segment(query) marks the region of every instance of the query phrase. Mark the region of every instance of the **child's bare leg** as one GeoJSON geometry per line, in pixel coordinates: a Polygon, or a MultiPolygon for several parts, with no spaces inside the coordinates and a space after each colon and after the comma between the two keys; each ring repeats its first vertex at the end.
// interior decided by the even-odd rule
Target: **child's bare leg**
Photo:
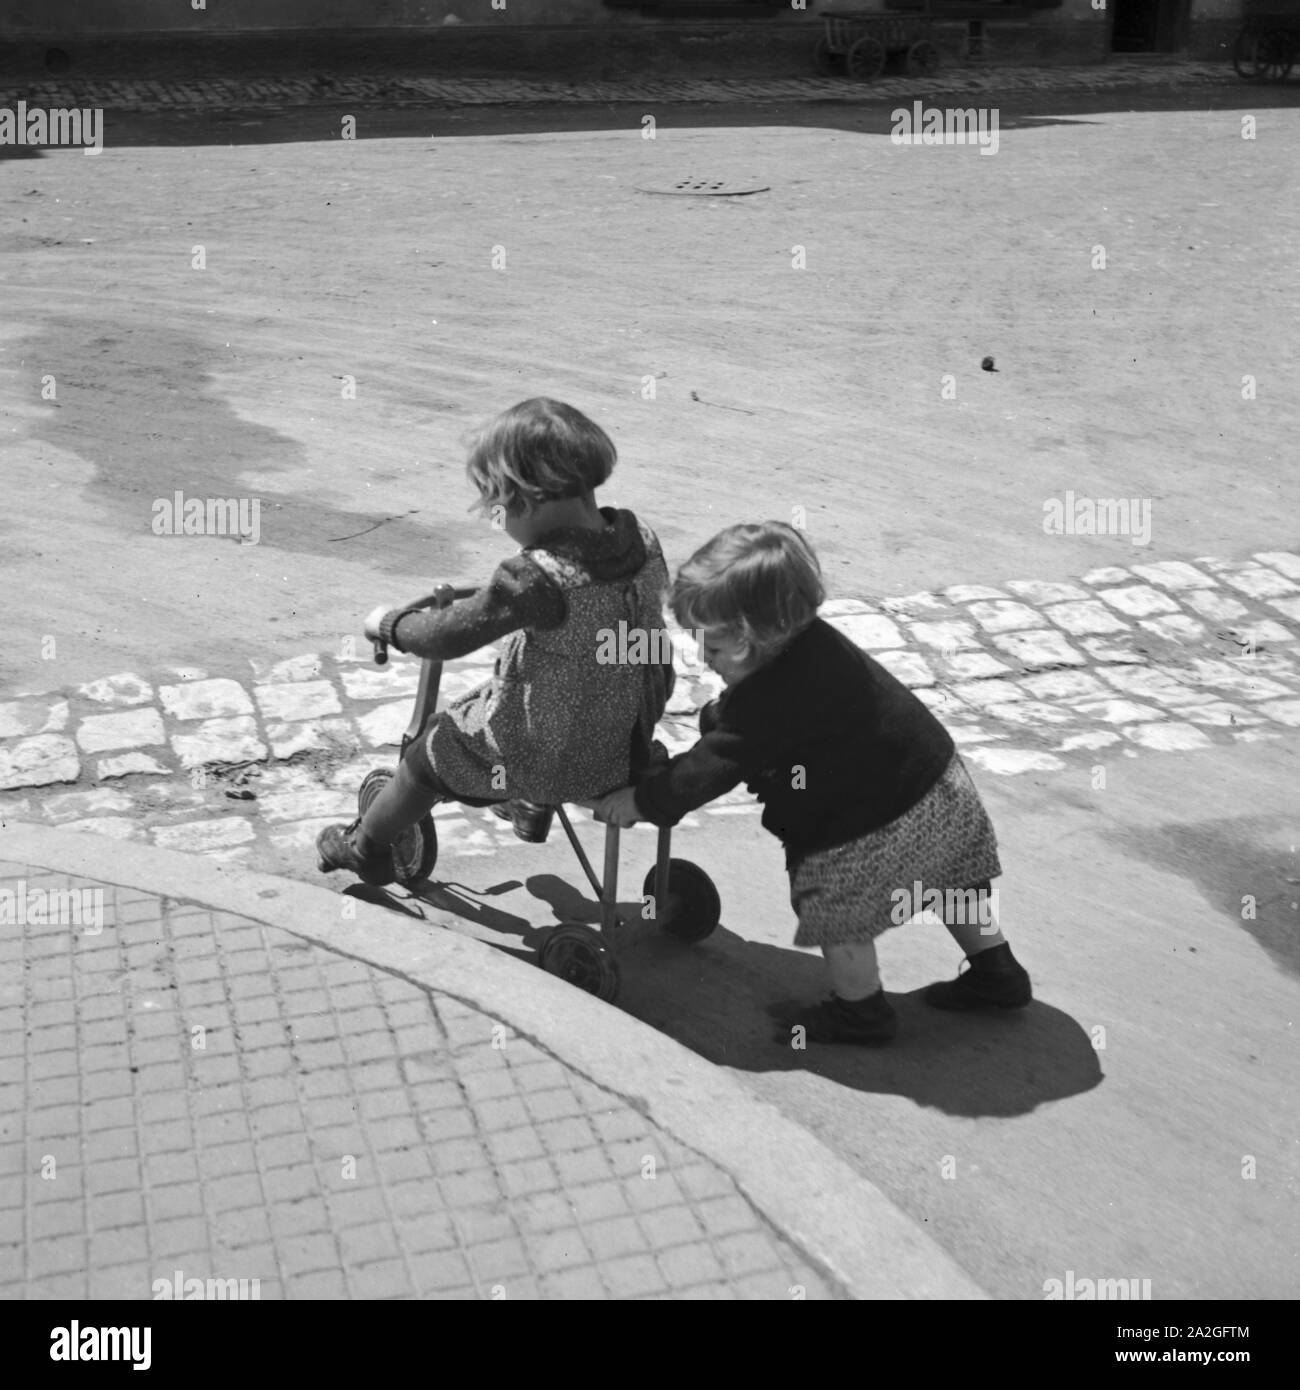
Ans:
{"type": "Polygon", "coordinates": [[[955,1010],[983,1008],[1019,1008],[1029,1003],[1032,997],[1031,981],[1023,966],[1015,959],[996,922],[990,884],[986,882],[966,894],[960,908],[956,901],[946,904],[945,926],[970,960],[970,969],[952,982],[935,983],[927,989],[925,999],[934,1007],[955,1010]]]}
{"type": "Polygon", "coordinates": [[[961,910],[956,910],[957,904],[946,914],[945,925],[966,956],[973,957],[990,947],[1007,944],[998,924],[993,898],[987,885],[980,885],[976,890],[967,890],[961,910]],[[972,898],[972,893],[978,893],[977,903],[972,898]],[[968,905],[974,907],[974,911],[966,910],[968,905]]]}
{"type": "Polygon", "coordinates": [[[403,759],[394,778],[386,785],[367,810],[356,832],[357,850],[366,855],[381,852],[391,846],[400,834],[421,819],[431,808],[446,797],[416,776],[407,760],[403,759]]]}
{"type": "Polygon", "coordinates": [[[821,947],[829,970],[833,992],[846,1002],[856,1002],[869,998],[881,989],[877,955],[873,940],[827,945],[821,947]]]}
{"type": "Polygon", "coordinates": [[[875,1045],[889,1042],[897,1032],[897,1016],[883,994],[874,943],[869,940],[822,945],[834,996],[818,1004],[778,1005],[770,1010],[783,1030],[776,1039],[787,1045],[794,1037],[809,1042],[875,1045]]]}

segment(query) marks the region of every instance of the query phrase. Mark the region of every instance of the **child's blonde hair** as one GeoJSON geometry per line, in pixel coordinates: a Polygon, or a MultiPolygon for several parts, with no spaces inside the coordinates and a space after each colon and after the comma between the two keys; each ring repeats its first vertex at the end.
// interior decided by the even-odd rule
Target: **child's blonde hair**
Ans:
{"type": "Polygon", "coordinates": [[[481,494],[477,509],[485,512],[500,504],[511,515],[546,501],[585,496],[609,479],[617,458],[616,448],[606,433],[580,411],[553,398],[539,397],[525,400],[501,413],[473,438],[466,466],[467,475],[481,494]]]}
{"type": "Polygon", "coordinates": [[[769,659],[814,621],[825,596],[819,563],[810,545],[794,527],[781,522],[735,525],[721,532],[699,549],[679,570],[670,594],[670,607],[683,628],[722,628],[739,638],[762,659],[769,659]]]}

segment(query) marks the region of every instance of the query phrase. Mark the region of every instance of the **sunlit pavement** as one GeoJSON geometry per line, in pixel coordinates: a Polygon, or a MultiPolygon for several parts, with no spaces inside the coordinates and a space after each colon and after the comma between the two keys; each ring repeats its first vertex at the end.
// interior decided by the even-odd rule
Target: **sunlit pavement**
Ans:
{"type": "MultiPolygon", "coordinates": [[[[312,828],[347,811],[357,767],[388,759],[403,700],[349,690],[340,645],[372,603],[487,575],[501,541],[468,529],[459,437],[514,396],[547,389],[610,423],[623,456],[613,495],[659,529],[673,564],[724,523],[803,508],[844,620],[933,702],[961,740],[1000,831],[1004,927],[1035,980],[1037,1003],[1015,1018],[954,1018],[925,1010],[915,991],[958,965],[941,931],[916,923],[885,939],[881,960],[904,1027],[889,1053],[774,1050],[762,1003],[821,986],[817,958],[793,951],[779,852],[738,797],[682,829],[678,847],[718,880],[725,911],[716,937],[689,952],[650,937],[628,954],[620,1006],[736,1073],[870,1176],[997,1296],[1035,1298],[1053,1277],[1151,1277],[1155,1296],[1275,1297],[1295,1288],[1282,1214],[1295,1173],[1284,1115],[1295,998],[1294,787],[1296,474],[1283,466],[1299,420],[1286,380],[1296,218],[1292,97],[1215,80],[1199,105],[1006,122],[998,154],[892,147],[886,112],[789,104],[703,117],[669,102],[655,142],[626,107],[597,131],[539,135],[536,113],[501,109],[490,130],[394,108],[343,144],[334,106],[248,126],[190,117],[90,159],[64,152],[4,161],[9,320],[1,363],[13,524],[2,562],[14,592],[35,594],[5,652],[5,813],[228,856],[309,878],[312,828]],[[264,504],[260,543],[153,533],[154,502],[179,488],[196,497],[255,494],[264,504]],[[1066,496],[1151,501],[1151,541],[1044,530],[1043,503],[1066,496]],[[703,170],[768,186],[748,199],[648,200],[639,189],[703,170]],[[322,669],[270,677],[279,662],[315,653],[322,669]],[[962,656],[1007,666],[961,672],[962,656]]],[[[489,820],[449,810],[439,871],[492,901],[523,920],[581,911],[565,846],[518,847],[489,820]]],[[[630,893],[652,856],[644,833],[624,853],[630,893]]]]}

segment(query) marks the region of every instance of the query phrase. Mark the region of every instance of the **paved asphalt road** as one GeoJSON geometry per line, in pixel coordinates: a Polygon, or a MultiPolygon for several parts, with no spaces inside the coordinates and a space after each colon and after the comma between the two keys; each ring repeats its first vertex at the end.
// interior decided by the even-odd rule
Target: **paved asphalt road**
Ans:
{"type": "Polygon", "coordinates": [[[1142,558],[1243,554],[1286,541],[1298,484],[1284,464],[1300,423],[1294,390],[1295,109],[1256,105],[1256,140],[1241,139],[1242,102],[1293,101],[1291,90],[1241,86],[1157,110],[1036,115],[1032,104],[1002,112],[999,153],[891,145],[884,111],[828,105],[731,113],[713,107],[664,112],[651,142],[634,111],[363,113],[360,141],[343,142],[329,113],[120,117],[123,142],[95,160],[70,151],[0,162],[6,305],[0,361],[9,503],[2,563],[12,591],[31,594],[0,657],[0,677],[65,683],[170,662],[222,668],[333,645],[376,600],[423,590],[431,577],[478,581],[502,553],[502,536],[470,522],[462,464],[465,432],[513,400],[543,391],[573,400],[611,428],[623,458],[608,498],[646,514],[675,564],[721,524],[802,510],[837,595],[863,597],[1008,577],[1063,578],[1137,553],[1126,537],[1045,536],[1042,503],[1055,496],[1151,498],[1154,532],[1142,558]],[[261,544],[153,534],[154,502],[183,495],[260,501],[261,544]],[[770,185],[750,198],[667,198],[637,191],[699,174],[770,185]]]}
{"type": "MultiPolygon", "coordinates": [[[[465,430],[517,398],[543,392],[571,399],[610,427],[623,457],[608,498],[646,515],[676,564],[722,524],[803,509],[837,597],[860,597],[1014,578],[1065,579],[1104,564],[1296,548],[1295,246],[1297,241],[1294,96],[1242,92],[1048,113],[1040,101],[1003,112],[1000,152],[893,147],[881,111],[806,108],[667,112],[645,142],[638,112],[373,113],[358,143],[339,142],[331,113],[134,118],[126,141],[93,161],[73,152],[0,162],[6,314],[0,359],[6,584],[20,596],[0,674],[13,683],[66,685],[123,670],[192,664],[218,674],[340,641],[374,603],[424,590],[429,579],[480,580],[503,552],[502,538],[469,522],[461,461],[465,430]],[[259,499],[260,543],[152,534],[153,505],[175,493],[259,499]],[[1151,499],[1152,540],[1044,534],[1042,503],[1065,495],[1151,499]],[[749,199],[676,199],[638,190],[701,174],[768,185],[749,199]]],[[[882,948],[889,988],[904,995],[900,1046],[886,1054],[773,1057],[762,1002],[820,984],[816,959],[793,951],[779,856],[748,817],[710,822],[689,846],[723,889],[723,930],[690,956],[648,945],[645,972],[628,965],[623,1005],[729,1067],[811,1127],[919,1218],[992,1293],[1033,1299],[1049,1277],[1151,1277],[1158,1297],[1294,1294],[1294,1145],[1284,1126],[1294,1055],[1294,740],[1113,762],[1108,792],[1094,793],[1080,773],[983,782],[1005,848],[1004,925],[1037,980],[1040,1003],[1016,1019],[958,1020],[927,1013],[913,992],[958,963],[936,928],[910,926],[882,948]],[[1256,923],[1240,918],[1246,893],[1269,905],[1256,923]]],[[[571,871],[558,845],[494,861],[492,882],[534,880],[496,905],[545,918],[559,889],[536,874],[571,871]]]]}

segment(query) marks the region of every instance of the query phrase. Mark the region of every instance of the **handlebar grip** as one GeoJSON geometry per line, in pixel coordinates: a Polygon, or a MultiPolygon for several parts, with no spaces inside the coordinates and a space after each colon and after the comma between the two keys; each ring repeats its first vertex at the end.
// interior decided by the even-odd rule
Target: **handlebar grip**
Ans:
{"type": "MultiPolygon", "coordinates": [[[[458,600],[473,597],[478,590],[474,587],[457,587],[443,583],[432,594],[409,605],[407,611],[412,611],[432,607],[443,609],[458,600]]],[[[389,658],[387,645],[381,638],[371,637],[375,665],[383,667],[388,663],[389,658]]]]}
{"type": "Polygon", "coordinates": [[[446,608],[454,602],[474,597],[479,589],[474,586],[454,586],[442,583],[435,591],[406,605],[407,611],[413,611],[431,608],[446,608]]]}

